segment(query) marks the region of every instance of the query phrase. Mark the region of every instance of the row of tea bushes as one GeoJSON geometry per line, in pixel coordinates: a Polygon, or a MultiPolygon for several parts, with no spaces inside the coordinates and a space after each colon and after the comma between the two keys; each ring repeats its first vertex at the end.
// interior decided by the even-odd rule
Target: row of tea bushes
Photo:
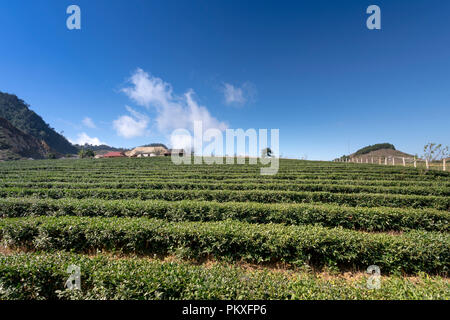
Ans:
{"type": "Polygon", "coordinates": [[[364,269],[371,265],[377,265],[383,269],[385,273],[402,272],[414,274],[420,272],[446,274],[450,265],[450,235],[446,233],[413,231],[397,235],[377,233],[373,234],[337,228],[330,229],[316,226],[288,226],[277,224],[252,224],[230,220],[217,222],[170,222],[163,220],[143,218],[56,217],[31,217],[29,218],[5,218],[0,220],[0,236],[3,243],[9,247],[17,247],[38,250],[70,250],[78,252],[88,252],[94,250],[122,251],[143,254],[178,254],[186,258],[200,259],[210,257],[232,261],[245,261],[258,263],[280,261],[298,265],[306,264],[317,267],[328,266],[342,269],[364,269]]]}
{"type": "Polygon", "coordinates": [[[432,209],[410,209],[383,207],[352,207],[329,204],[269,204],[229,202],[224,203],[186,200],[180,201],[149,200],[145,201],[135,200],[67,199],[4,198],[0,200],[0,217],[45,216],[61,216],[65,215],[74,216],[125,217],[145,217],[163,219],[170,221],[218,221],[231,219],[253,223],[282,223],[290,225],[302,225],[315,224],[328,227],[335,227],[339,226],[349,229],[384,232],[385,231],[405,231],[409,229],[450,232],[450,213],[446,211],[440,211],[432,209]]]}
{"type": "Polygon", "coordinates": [[[283,191],[259,190],[243,190],[239,191],[229,190],[152,190],[130,189],[39,189],[27,188],[23,189],[19,188],[0,188],[0,197],[22,197],[33,196],[41,198],[51,198],[55,199],[64,198],[95,198],[112,200],[116,199],[165,200],[171,201],[184,200],[196,200],[226,202],[248,202],[271,203],[308,203],[312,202],[333,203],[341,205],[371,207],[386,206],[390,207],[421,208],[432,208],[440,210],[450,210],[450,197],[407,195],[375,194],[360,193],[356,194],[350,194],[323,192],[305,192],[283,191]]]}
{"type": "Polygon", "coordinates": [[[448,281],[439,277],[433,277],[422,275],[412,280],[396,276],[380,278],[380,289],[367,289],[368,275],[355,279],[348,279],[336,277],[327,280],[304,272],[279,272],[247,270],[240,267],[219,263],[207,268],[203,266],[191,265],[186,263],[151,261],[147,259],[129,258],[115,259],[101,255],[90,257],[64,253],[54,254],[16,254],[5,256],[0,254],[0,299],[121,299],[223,299],[230,300],[245,299],[249,300],[276,299],[439,299],[450,300],[450,287],[448,281]],[[69,275],[65,272],[70,264],[80,267],[81,290],[68,290],[65,285],[69,275]]]}
{"type": "Polygon", "coordinates": [[[44,188],[67,189],[127,189],[168,190],[263,190],[300,191],[342,193],[384,193],[390,194],[423,195],[450,196],[450,187],[436,187],[402,186],[398,187],[376,186],[348,185],[327,184],[307,183],[309,184],[289,183],[250,183],[246,182],[234,183],[220,183],[190,182],[182,181],[170,182],[165,181],[147,182],[98,182],[94,183],[76,182],[67,183],[61,182],[0,182],[0,188],[44,188]]]}

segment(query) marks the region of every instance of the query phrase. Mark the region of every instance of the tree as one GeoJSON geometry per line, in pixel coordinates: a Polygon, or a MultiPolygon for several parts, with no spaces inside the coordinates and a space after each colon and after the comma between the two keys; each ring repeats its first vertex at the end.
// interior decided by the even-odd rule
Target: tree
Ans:
{"type": "Polygon", "coordinates": [[[444,158],[448,157],[449,153],[449,147],[447,146],[444,147],[440,144],[432,143],[428,143],[428,144],[424,146],[424,153],[423,158],[424,158],[431,162],[431,161],[435,161],[444,159],[444,158]]]}
{"type": "Polygon", "coordinates": [[[93,151],[94,150],[86,149],[80,149],[78,153],[79,157],[81,158],[85,158],[94,157],[95,155],[93,151]]]}
{"type": "Polygon", "coordinates": [[[87,149],[85,152],[85,156],[88,157],[94,157],[95,155],[94,151],[90,149],[87,149]]]}
{"type": "Polygon", "coordinates": [[[271,157],[272,155],[272,150],[269,148],[265,148],[263,149],[262,149],[261,153],[263,158],[267,157],[271,157]]]}
{"type": "Polygon", "coordinates": [[[57,159],[57,155],[54,153],[48,153],[47,155],[47,159],[57,159]]]}

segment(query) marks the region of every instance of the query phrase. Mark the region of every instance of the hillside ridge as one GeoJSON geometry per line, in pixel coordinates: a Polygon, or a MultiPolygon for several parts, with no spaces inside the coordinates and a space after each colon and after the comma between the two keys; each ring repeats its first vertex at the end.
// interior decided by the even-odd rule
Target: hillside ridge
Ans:
{"type": "Polygon", "coordinates": [[[0,160],[11,160],[24,158],[43,159],[51,151],[44,141],[40,141],[29,134],[23,132],[15,127],[7,120],[0,117],[0,160]]]}
{"type": "Polygon", "coordinates": [[[55,152],[62,154],[72,154],[77,153],[77,148],[72,145],[65,137],[58,133],[52,128],[35,112],[29,109],[29,105],[15,95],[6,93],[0,91],[0,116],[10,122],[12,126],[27,134],[32,136],[40,141],[42,140],[55,152]]]}

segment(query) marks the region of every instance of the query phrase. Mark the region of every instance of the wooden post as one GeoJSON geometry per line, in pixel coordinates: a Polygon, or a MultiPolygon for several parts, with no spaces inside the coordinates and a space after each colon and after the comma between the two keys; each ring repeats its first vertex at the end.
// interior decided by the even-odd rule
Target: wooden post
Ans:
{"type": "Polygon", "coordinates": [[[446,160],[444,157],[443,162],[443,171],[446,171],[446,160]]]}
{"type": "Polygon", "coordinates": [[[392,160],[392,165],[395,165],[395,157],[393,157],[392,160]]]}
{"type": "Polygon", "coordinates": [[[414,156],[414,168],[418,167],[417,166],[416,159],[414,156]]]}
{"type": "Polygon", "coordinates": [[[379,157],[379,164],[380,166],[382,162],[381,161],[381,157],[379,157]]]}
{"type": "Polygon", "coordinates": [[[387,165],[387,157],[385,157],[385,165],[387,165]]]}
{"type": "Polygon", "coordinates": [[[371,159],[371,162],[373,165],[374,161],[373,156],[371,159]]]}
{"type": "Polygon", "coordinates": [[[405,167],[406,166],[405,159],[404,157],[402,158],[403,162],[403,166],[405,167]]]}
{"type": "Polygon", "coordinates": [[[428,159],[424,160],[426,161],[426,168],[428,171],[429,167],[429,164],[428,159]]]}
{"type": "Polygon", "coordinates": [[[366,163],[368,163],[368,158],[366,158],[366,163]]]}

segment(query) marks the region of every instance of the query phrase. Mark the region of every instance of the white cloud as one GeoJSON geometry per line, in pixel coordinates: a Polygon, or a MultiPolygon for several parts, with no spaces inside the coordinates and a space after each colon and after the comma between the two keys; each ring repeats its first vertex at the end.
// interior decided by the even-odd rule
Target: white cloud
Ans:
{"type": "Polygon", "coordinates": [[[89,128],[96,128],[96,126],[92,119],[88,117],[85,117],[82,121],[83,125],[89,128]]]}
{"type": "Polygon", "coordinates": [[[113,126],[116,131],[118,135],[126,138],[130,138],[137,137],[145,135],[147,127],[149,122],[149,118],[145,115],[138,112],[134,110],[130,107],[126,106],[127,111],[131,114],[131,116],[127,115],[120,116],[119,118],[113,121],[113,126]]]}
{"type": "Polygon", "coordinates": [[[230,84],[226,83],[224,85],[223,91],[226,103],[229,104],[237,103],[238,104],[243,104],[247,101],[244,97],[243,90],[230,84]]]}
{"type": "Polygon", "coordinates": [[[225,103],[228,105],[243,105],[248,102],[252,102],[254,100],[256,93],[256,89],[253,84],[249,82],[245,82],[241,87],[235,86],[225,82],[222,88],[222,91],[224,95],[225,103]]]}
{"type": "Polygon", "coordinates": [[[207,108],[198,104],[194,99],[194,94],[193,90],[188,90],[183,96],[175,96],[171,85],[165,82],[161,79],[150,75],[141,69],[137,69],[129,80],[132,86],[121,89],[125,94],[139,105],[149,108],[154,108],[157,114],[155,120],[159,131],[166,133],[176,129],[187,129],[192,130],[194,121],[202,121],[204,130],[211,128],[216,128],[220,130],[226,129],[227,125],[213,117],[207,108]]]}
{"type": "Polygon", "coordinates": [[[81,132],[83,133],[80,133],[75,141],[69,141],[72,143],[83,145],[87,143],[87,144],[94,145],[98,145],[107,144],[103,142],[102,142],[96,137],[89,137],[85,132],[81,132]]]}

